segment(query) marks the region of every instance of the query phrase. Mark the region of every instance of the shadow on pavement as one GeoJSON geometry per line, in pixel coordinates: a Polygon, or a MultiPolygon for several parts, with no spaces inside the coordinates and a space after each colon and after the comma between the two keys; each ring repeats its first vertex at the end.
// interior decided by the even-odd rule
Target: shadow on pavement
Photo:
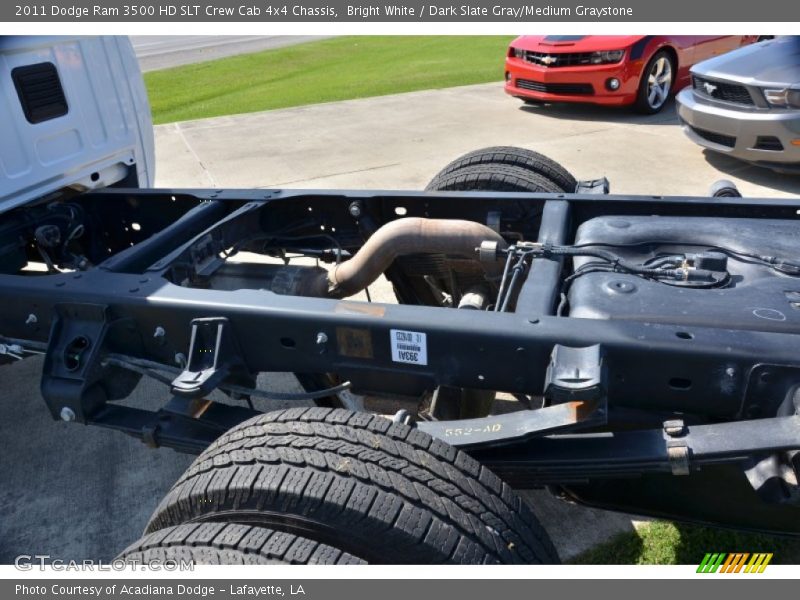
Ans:
{"type": "Polygon", "coordinates": [[[628,106],[614,107],[585,104],[559,103],[531,104],[522,103],[520,107],[521,111],[557,119],[579,121],[592,121],[639,125],[667,125],[678,126],[678,119],[675,111],[674,100],[670,99],[661,112],[654,115],[644,115],[634,112],[632,108],[628,106]]]}
{"type": "Polygon", "coordinates": [[[588,551],[624,536],[626,540],[634,541],[640,539],[635,534],[636,530],[632,519],[648,520],[642,517],[633,517],[629,514],[612,512],[579,505],[556,497],[547,490],[519,490],[520,495],[526,500],[556,546],[560,559],[565,562],[569,561],[588,551]]]}
{"type": "MultiPolygon", "coordinates": [[[[0,564],[12,564],[16,556],[23,554],[45,554],[60,560],[110,560],[139,537],[152,511],[194,458],[168,449],[150,449],[139,441],[115,431],[52,420],[37,386],[42,366],[41,356],[0,368],[0,444],[4,452],[0,463],[0,506],[4,507],[0,521],[0,564]]],[[[583,507],[557,499],[544,490],[522,492],[551,536],[562,559],[567,560],[620,533],[633,530],[630,516],[583,507]]],[[[168,398],[165,386],[144,380],[124,403],[151,410],[161,406],[168,398]]],[[[288,374],[271,374],[260,377],[259,387],[298,391],[296,380],[288,374]]],[[[265,411],[294,406],[299,403],[259,401],[255,408],[265,411]]]]}
{"type": "MultiPolygon", "coordinates": [[[[110,430],[53,420],[39,392],[38,383],[42,367],[42,357],[35,357],[0,368],[0,442],[4,455],[0,463],[0,506],[4,507],[0,521],[0,564],[13,564],[15,557],[22,554],[51,556],[51,560],[110,560],[139,537],[150,515],[160,500],[194,458],[168,450],[152,450],[137,440],[110,430]]],[[[156,408],[163,399],[162,388],[142,383],[136,392],[141,408],[156,408]]]]}
{"type": "MultiPolygon", "coordinates": [[[[0,521],[0,564],[13,564],[15,556],[42,554],[62,561],[90,559],[109,561],[140,536],[153,510],[195,457],[166,449],[151,449],[140,441],[116,431],[53,420],[39,392],[42,356],[0,367],[0,444],[3,454],[0,464],[0,505],[4,509],[0,521]]],[[[154,411],[169,399],[166,386],[144,379],[130,397],[120,403],[154,411]]],[[[269,380],[263,375],[258,385],[265,387],[270,383],[282,390],[299,391],[296,380],[287,374],[274,374],[269,380]]],[[[300,404],[255,399],[257,410],[274,410],[300,404]]],[[[221,394],[216,393],[215,400],[225,400],[221,394]]]]}
{"type": "Polygon", "coordinates": [[[757,185],[771,188],[784,192],[800,194],[800,175],[793,175],[778,173],[769,169],[752,165],[725,155],[708,150],[703,150],[704,157],[710,165],[721,172],[741,179],[757,185]]]}

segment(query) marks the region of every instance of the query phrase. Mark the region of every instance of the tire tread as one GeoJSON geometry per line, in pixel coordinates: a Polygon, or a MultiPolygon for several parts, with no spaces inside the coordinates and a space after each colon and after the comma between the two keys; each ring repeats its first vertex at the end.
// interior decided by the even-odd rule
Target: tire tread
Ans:
{"type": "Polygon", "coordinates": [[[455,172],[471,167],[502,166],[522,169],[550,182],[557,187],[552,192],[564,192],[571,193],[575,191],[577,184],[576,178],[557,162],[544,155],[528,149],[509,146],[496,146],[470,152],[456,159],[444,167],[432,180],[426,188],[427,191],[444,190],[443,186],[453,186],[451,175],[455,172]]]}
{"type": "Polygon", "coordinates": [[[333,539],[322,534],[314,539],[336,545],[371,562],[456,562],[469,561],[522,563],[557,562],[557,555],[550,541],[528,507],[506,484],[468,455],[419,431],[374,415],[327,408],[310,408],[262,414],[225,433],[200,455],[161,502],[146,529],[148,533],[193,520],[237,519],[236,511],[246,511],[251,519],[267,510],[273,516],[261,525],[280,528],[275,515],[281,515],[286,528],[305,535],[308,520],[333,528],[341,534],[333,539]]]}
{"type": "Polygon", "coordinates": [[[231,523],[204,522],[183,524],[162,529],[146,535],[132,544],[120,554],[119,559],[140,564],[153,560],[166,561],[191,561],[197,564],[265,564],[272,563],[295,564],[365,564],[363,560],[334,547],[289,533],[257,526],[231,523]]]}

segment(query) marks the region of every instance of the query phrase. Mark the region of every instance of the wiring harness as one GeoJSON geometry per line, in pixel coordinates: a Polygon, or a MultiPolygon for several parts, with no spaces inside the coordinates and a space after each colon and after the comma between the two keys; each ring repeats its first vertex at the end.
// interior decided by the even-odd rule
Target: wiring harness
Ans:
{"type": "Polygon", "coordinates": [[[563,280],[558,315],[562,314],[566,304],[566,296],[570,286],[575,280],[589,273],[604,272],[625,273],[666,284],[697,288],[724,287],[731,279],[726,267],[728,258],[767,267],[788,276],[800,276],[800,261],[780,257],[741,252],[733,249],[705,244],[680,243],[684,246],[696,247],[702,250],[692,253],[659,255],[641,263],[632,262],[616,253],[613,249],[669,244],[673,242],[651,240],[630,244],[602,244],[562,245],[528,242],[519,242],[503,250],[488,241],[478,249],[481,260],[496,260],[504,255],[505,261],[494,311],[506,312],[517,295],[520,286],[534,259],[560,257],[585,257],[594,259],[579,266],[563,280]]]}

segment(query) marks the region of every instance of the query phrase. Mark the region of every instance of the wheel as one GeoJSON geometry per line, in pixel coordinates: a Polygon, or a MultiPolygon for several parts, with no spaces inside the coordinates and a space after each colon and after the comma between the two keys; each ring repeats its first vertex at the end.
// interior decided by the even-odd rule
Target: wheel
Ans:
{"type": "Polygon", "coordinates": [[[735,184],[729,180],[722,179],[717,181],[709,188],[709,195],[712,197],[742,197],[742,195],[735,184]]]}
{"type": "Polygon", "coordinates": [[[283,410],[255,417],[224,434],[196,459],[159,505],[146,528],[147,533],[189,522],[228,522],[269,527],[329,544],[370,563],[550,563],[559,560],[551,542],[525,503],[494,474],[462,452],[413,428],[370,414],[322,408],[283,410]]]}
{"type": "MultiPolygon", "coordinates": [[[[560,164],[541,154],[522,148],[504,146],[485,148],[468,153],[451,162],[440,171],[425,188],[429,191],[500,191],[549,193],[574,192],[577,185],[575,178],[560,164]]],[[[459,418],[476,418],[488,415],[494,403],[495,392],[487,390],[463,389],[460,398],[449,397],[449,412],[455,411],[459,418]]]]}
{"type": "MultiPolygon", "coordinates": [[[[558,192],[574,192],[577,184],[576,178],[557,162],[539,153],[527,149],[507,146],[485,148],[468,153],[451,162],[440,171],[427,186],[425,190],[442,190],[439,181],[454,172],[469,167],[484,165],[502,165],[521,168],[529,171],[554,183],[558,188],[558,192]]],[[[524,190],[528,191],[541,191],[539,190],[524,190]]]]}
{"type": "Polygon", "coordinates": [[[522,192],[561,193],[563,190],[550,180],[538,174],[521,167],[498,164],[486,163],[472,166],[467,166],[434,178],[425,189],[429,191],[479,191],[522,192]]]}
{"type": "Polygon", "coordinates": [[[362,560],[333,547],[288,533],[255,526],[230,523],[191,523],[165,528],[144,536],[121,553],[118,559],[138,564],[155,561],[164,564],[190,561],[195,564],[365,564],[362,560]]]}
{"type": "Polygon", "coordinates": [[[661,50],[654,55],[645,68],[640,81],[634,108],[642,114],[656,114],[662,109],[669,97],[675,77],[675,65],[671,56],[667,51],[661,50]]]}

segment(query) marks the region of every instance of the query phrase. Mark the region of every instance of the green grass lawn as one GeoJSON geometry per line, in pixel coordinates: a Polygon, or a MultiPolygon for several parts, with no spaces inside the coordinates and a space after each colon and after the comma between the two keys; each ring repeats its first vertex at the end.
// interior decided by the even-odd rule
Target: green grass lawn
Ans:
{"type": "Polygon", "coordinates": [[[706,553],[723,552],[770,552],[775,554],[770,564],[800,564],[800,540],[788,538],[755,534],[691,525],[666,522],[652,522],[642,526],[635,532],[620,534],[607,543],[599,546],[577,557],[572,563],[581,564],[680,564],[699,565],[706,553]]]}
{"type": "Polygon", "coordinates": [[[427,89],[442,88],[502,80],[504,56],[511,36],[348,36],[146,73],[145,78],[155,123],[161,123],[297,106],[316,103],[375,96],[427,89]]]}

